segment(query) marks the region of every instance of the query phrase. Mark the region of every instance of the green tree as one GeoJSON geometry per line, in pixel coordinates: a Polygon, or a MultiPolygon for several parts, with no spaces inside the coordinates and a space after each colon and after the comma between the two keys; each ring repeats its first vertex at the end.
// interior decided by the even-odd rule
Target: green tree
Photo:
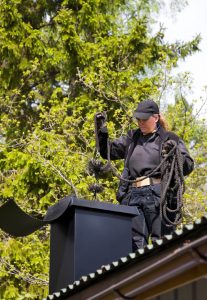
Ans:
{"type": "MultiPolygon", "coordinates": [[[[88,189],[89,184],[94,183],[95,179],[88,171],[88,161],[93,157],[95,144],[93,120],[96,111],[107,111],[110,136],[114,137],[124,132],[132,126],[132,112],[137,102],[149,96],[158,99],[162,91],[166,72],[174,68],[178,61],[198,50],[200,36],[186,43],[167,44],[164,40],[164,31],[162,27],[152,34],[153,16],[163,2],[152,0],[123,1],[97,0],[41,0],[37,1],[27,0],[0,0],[0,7],[0,83],[0,125],[1,133],[0,170],[1,174],[0,193],[3,202],[9,197],[13,197],[23,210],[31,214],[44,215],[48,207],[67,195],[74,194],[80,198],[92,199],[93,195],[88,189]]],[[[47,284],[49,246],[48,241],[48,229],[24,238],[13,239],[1,231],[0,247],[1,259],[0,280],[1,284],[0,295],[1,299],[29,299],[40,298],[48,293],[47,284]]],[[[118,180],[112,174],[104,182],[104,192],[98,197],[102,201],[108,201],[116,203],[115,194],[118,180]]],[[[116,168],[120,168],[119,162],[116,168]]]]}

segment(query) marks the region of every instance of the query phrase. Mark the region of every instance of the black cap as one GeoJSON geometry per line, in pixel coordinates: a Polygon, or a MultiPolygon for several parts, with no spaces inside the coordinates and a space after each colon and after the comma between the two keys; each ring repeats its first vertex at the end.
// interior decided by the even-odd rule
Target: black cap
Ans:
{"type": "Polygon", "coordinates": [[[137,119],[147,119],[154,114],[159,114],[159,108],[157,104],[152,100],[143,100],[145,101],[141,101],[138,105],[137,108],[134,113],[134,117],[137,119]]]}

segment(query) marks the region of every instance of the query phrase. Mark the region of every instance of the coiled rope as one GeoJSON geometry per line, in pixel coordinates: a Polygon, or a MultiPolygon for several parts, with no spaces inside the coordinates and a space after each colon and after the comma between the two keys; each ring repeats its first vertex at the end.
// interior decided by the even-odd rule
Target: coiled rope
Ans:
{"type": "Polygon", "coordinates": [[[183,202],[182,200],[185,189],[184,181],[183,168],[183,158],[180,149],[175,141],[171,140],[173,147],[169,153],[164,155],[163,163],[160,168],[161,174],[161,192],[160,211],[161,217],[165,220],[166,224],[172,226],[180,224],[182,221],[182,217],[181,210],[183,206],[183,202]]]}

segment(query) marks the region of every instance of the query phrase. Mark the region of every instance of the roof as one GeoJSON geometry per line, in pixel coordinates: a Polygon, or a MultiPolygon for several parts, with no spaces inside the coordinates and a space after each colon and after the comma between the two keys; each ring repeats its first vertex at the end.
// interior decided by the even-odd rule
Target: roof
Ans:
{"type": "Polygon", "coordinates": [[[207,216],[197,220],[192,224],[183,226],[183,228],[175,231],[172,235],[165,236],[163,239],[158,240],[154,243],[127,255],[112,263],[101,267],[93,273],[83,276],[78,280],[62,289],[58,292],[47,296],[45,300],[65,299],[90,300],[96,300],[100,299],[104,300],[117,299],[148,299],[161,294],[174,288],[193,281],[206,275],[207,271],[207,216]]]}

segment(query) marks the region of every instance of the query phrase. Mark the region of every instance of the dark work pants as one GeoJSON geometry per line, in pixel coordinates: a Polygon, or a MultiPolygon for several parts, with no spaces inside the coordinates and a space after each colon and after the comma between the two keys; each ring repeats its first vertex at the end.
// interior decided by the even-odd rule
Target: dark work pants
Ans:
{"type": "Polygon", "coordinates": [[[167,234],[171,234],[174,228],[166,226],[162,221],[160,215],[160,201],[161,187],[159,183],[154,185],[146,186],[138,188],[132,188],[131,195],[128,205],[131,206],[136,206],[138,210],[138,216],[134,217],[132,221],[133,246],[134,252],[138,248],[142,248],[147,244],[150,236],[152,241],[154,241],[162,237],[167,234]]]}

